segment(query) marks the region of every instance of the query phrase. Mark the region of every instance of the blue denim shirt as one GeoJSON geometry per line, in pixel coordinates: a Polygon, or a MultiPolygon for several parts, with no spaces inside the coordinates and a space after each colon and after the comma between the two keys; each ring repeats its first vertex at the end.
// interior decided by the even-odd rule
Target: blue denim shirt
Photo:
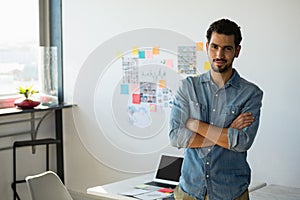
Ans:
{"type": "Polygon", "coordinates": [[[238,72],[235,69],[232,77],[222,88],[218,88],[211,79],[210,71],[197,77],[189,77],[181,81],[179,88],[174,99],[174,106],[171,113],[170,120],[169,138],[172,145],[179,148],[186,148],[182,169],[182,174],[180,178],[180,187],[185,192],[199,200],[203,200],[207,191],[210,200],[231,200],[236,198],[242,194],[248,187],[250,183],[251,171],[247,159],[247,151],[251,146],[256,135],[259,124],[260,112],[262,102],[263,92],[255,85],[247,81],[239,76],[238,72]],[[228,130],[229,150],[217,145],[203,148],[188,148],[189,140],[193,133],[185,127],[186,121],[190,118],[196,119],[220,127],[228,128],[235,118],[240,114],[246,112],[251,112],[255,119],[251,125],[241,130],[230,128],[228,130]]]}

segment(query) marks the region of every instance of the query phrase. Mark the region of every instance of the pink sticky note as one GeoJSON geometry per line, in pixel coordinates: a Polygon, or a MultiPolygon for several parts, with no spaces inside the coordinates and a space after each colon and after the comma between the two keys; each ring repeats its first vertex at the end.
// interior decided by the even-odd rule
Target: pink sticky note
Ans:
{"type": "Polygon", "coordinates": [[[157,110],[156,104],[150,104],[150,111],[152,112],[156,112],[157,110]]]}
{"type": "Polygon", "coordinates": [[[171,59],[166,59],[165,62],[167,63],[165,63],[167,67],[172,68],[173,68],[173,60],[171,59]]]}
{"type": "Polygon", "coordinates": [[[152,50],[145,50],[145,55],[146,59],[150,59],[154,57],[153,56],[152,50]]]}
{"type": "Polygon", "coordinates": [[[139,85],[137,84],[131,84],[131,91],[135,93],[139,92],[139,85]]]}

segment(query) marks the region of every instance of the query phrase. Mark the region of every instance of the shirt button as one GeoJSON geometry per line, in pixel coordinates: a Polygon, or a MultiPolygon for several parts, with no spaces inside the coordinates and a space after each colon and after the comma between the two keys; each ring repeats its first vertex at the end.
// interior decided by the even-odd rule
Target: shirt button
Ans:
{"type": "Polygon", "coordinates": [[[216,97],[218,97],[218,94],[215,94],[216,97]]]}
{"type": "Polygon", "coordinates": [[[206,178],[209,178],[209,175],[206,175],[206,178]]]}
{"type": "Polygon", "coordinates": [[[214,112],[217,110],[215,109],[211,110],[214,112]]]}
{"type": "Polygon", "coordinates": [[[209,162],[206,162],[206,165],[209,165],[209,162]]]}
{"type": "Polygon", "coordinates": [[[213,125],[215,123],[212,122],[209,124],[213,125]]]}
{"type": "Polygon", "coordinates": [[[208,151],[209,152],[212,150],[209,148],[208,151]]]}
{"type": "Polygon", "coordinates": [[[235,112],[235,111],[231,111],[233,115],[235,112]]]}

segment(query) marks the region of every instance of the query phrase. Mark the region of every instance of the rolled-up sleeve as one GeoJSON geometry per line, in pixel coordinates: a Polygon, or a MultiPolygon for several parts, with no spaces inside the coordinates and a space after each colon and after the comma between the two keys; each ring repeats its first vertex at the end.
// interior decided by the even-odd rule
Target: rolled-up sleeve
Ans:
{"type": "Polygon", "coordinates": [[[250,112],[251,112],[254,117],[254,122],[249,126],[241,130],[230,128],[228,129],[228,133],[229,149],[234,151],[241,152],[247,151],[252,145],[256,136],[260,121],[260,116],[262,104],[263,93],[261,90],[257,89],[250,99],[247,101],[246,105],[242,111],[241,113],[250,112]]]}
{"type": "Polygon", "coordinates": [[[192,134],[192,132],[185,127],[185,125],[187,121],[190,116],[189,105],[189,96],[190,96],[189,92],[188,92],[190,88],[194,89],[193,88],[190,84],[190,82],[185,79],[180,82],[180,85],[178,90],[174,98],[174,105],[171,111],[170,119],[169,124],[169,136],[170,142],[172,146],[180,148],[184,148],[188,147],[190,138],[192,134]]]}

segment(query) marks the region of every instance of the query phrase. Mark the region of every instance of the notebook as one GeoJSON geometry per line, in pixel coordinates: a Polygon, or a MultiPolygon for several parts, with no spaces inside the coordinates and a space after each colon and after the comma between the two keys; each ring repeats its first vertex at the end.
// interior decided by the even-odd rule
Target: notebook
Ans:
{"type": "Polygon", "coordinates": [[[143,184],[150,185],[166,188],[173,188],[173,189],[179,184],[179,180],[181,173],[181,168],[183,160],[183,156],[177,155],[173,155],[161,154],[160,157],[153,180],[149,182],[143,184]]]}

